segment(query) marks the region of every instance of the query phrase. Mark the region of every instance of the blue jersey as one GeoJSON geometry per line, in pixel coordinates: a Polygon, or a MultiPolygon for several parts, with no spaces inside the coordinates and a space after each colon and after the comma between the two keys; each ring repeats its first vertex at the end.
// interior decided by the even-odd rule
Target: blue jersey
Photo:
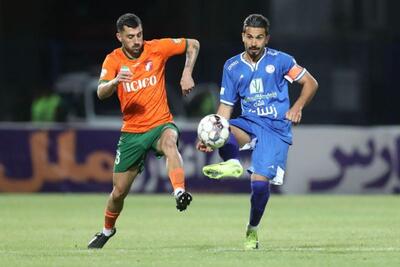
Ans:
{"type": "Polygon", "coordinates": [[[270,48],[266,48],[262,56],[254,66],[244,59],[244,53],[235,56],[226,61],[223,71],[223,75],[220,94],[220,102],[232,106],[240,99],[242,111],[242,116],[277,135],[284,141],[290,144],[292,143],[291,122],[285,119],[285,114],[289,110],[290,106],[288,91],[288,82],[292,82],[298,80],[305,74],[306,70],[296,64],[294,58],[287,54],[270,48]]]}

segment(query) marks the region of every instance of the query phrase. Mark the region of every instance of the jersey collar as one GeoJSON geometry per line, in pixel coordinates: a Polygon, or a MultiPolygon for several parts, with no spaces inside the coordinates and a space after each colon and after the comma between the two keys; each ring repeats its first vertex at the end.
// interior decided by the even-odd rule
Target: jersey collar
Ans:
{"type": "Polygon", "coordinates": [[[267,48],[264,48],[264,52],[262,56],[260,58],[255,65],[253,65],[247,62],[244,57],[245,53],[244,51],[240,56],[241,60],[241,61],[251,68],[252,71],[256,71],[258,68],[259,63],[260,63],[265,56],[267,52],[267,48]]]}

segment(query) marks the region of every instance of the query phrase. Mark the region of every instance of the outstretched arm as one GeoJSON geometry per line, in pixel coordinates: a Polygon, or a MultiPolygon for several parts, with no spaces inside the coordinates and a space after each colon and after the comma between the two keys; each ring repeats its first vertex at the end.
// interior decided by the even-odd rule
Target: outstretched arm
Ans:
{"type": "Polygon", "coordinates": [[[193,39],[187,39],[186,60],[181,79],[180,83],[181,85],[183,95],[187,95],[193,88],[195,84],[193,79],[192,76],[193,69],[199,52],[200,47],[200,43],[197,40],[193,39]]]}
{"type": "Polygon", "coordinates": [[[307,71],[300,80],[297,81],[302,85],[302,89],[300,95],[296,101],[286,114],[286,118],[296,124],[300,123],[302,115],[302,110],[311,100],[315,94],[318,88],[318,84],[314,77],[309,73],[307,71]]]}

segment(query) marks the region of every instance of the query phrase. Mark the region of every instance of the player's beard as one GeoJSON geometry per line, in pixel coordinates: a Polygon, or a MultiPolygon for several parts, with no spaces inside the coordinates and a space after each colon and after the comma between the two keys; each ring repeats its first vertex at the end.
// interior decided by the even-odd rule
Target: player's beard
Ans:
{"type": "Polygon", "coordinates": [[[143,51],[143,45],[141,46],[134,47],[136,46],[133,46],[130,50],[129,48],[129,53],[135,58],[139,58],[143,51]]]}
{"type": "Polygon", "coordinates": [[[248,56],[254,61],[258,60],[261,55],[262,51],[262,49],[258,47],[249,47],[247,50],[248,56]]]}
{"type": "Polygon", "coordinates": [[[132,55],[137,58],[140,57],[141,53],[142,55],[143,49],[143,45],[139,47],[132,47],[132,55]]]}

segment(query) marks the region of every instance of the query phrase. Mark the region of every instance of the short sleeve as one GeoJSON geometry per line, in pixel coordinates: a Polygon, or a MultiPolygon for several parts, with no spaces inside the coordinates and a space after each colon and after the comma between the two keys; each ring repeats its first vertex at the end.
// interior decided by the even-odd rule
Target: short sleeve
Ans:
{"type": "Polygon", "coordinates": [[[118,72],[118,64],[116,60],[110,55],[109,56],[108,54],[103,63],[101,72],[99,82],[105,81],[109,81],[115,78],[118,72]]]}
{"type": "Polygon", "coordinates": [[[165,39],[160,39],[158,42],[158,49],[161,54],[166,58],[168,58],[172,56],[182,54],[185,52],[187,44],[187,40],[183,38],[163,38],[165,39]]]}
{"type": "Polygon", "coordinates": [[[227,105],[234,106],[234,105],[238,99],[238,96],[236,88],[235,88],[233,80],[231,76],[232,74],[227,68],[227,63],[226,63],[223,70],[222,80],[220,92],[220,102],[221,102],[227,105]]]}

